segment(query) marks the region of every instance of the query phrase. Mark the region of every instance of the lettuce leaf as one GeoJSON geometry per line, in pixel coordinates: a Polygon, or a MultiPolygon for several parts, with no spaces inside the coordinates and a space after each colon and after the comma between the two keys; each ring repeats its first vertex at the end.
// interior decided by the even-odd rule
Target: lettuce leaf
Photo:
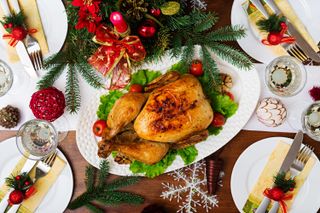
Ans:
{"type": "Polygon", "coordinates": [[[133,74],[132,74],[131,78],[130,85],[135,84],[139,84],[143,86],[144,86],[149,83],[153,80],[161,75],[161,72],[157,71],[153,71],[145,69],[141,70],[139,70],[133,74]]]}
{"type": "Polygon", "coordinates": [[[185,165],[187,165],[193,162],[196,158],[198,154],[198,153],[197,149],[193,146],[191,146],[184,149],[178,150],[170,150],[167,154],[162,160],[157,163],[152,165],[148,165],[141,162],[137,161],[132,162],[130,166],[130,170],[135,174],[139,173],[144,175],[149,178],[153,178],[160,175],[164,173],[167,168],[171,165],[176,158],[178,154],[182,159],[184,161],[185,165]]]}
{"type": "Polygon", "coordinates": [[[218,112],[222,114],[227,118],[228,118],[234,115],[236,112],[238,108],[238,104],[233,101],[229,96],[225,95],[218,94],[212,97],[213,101],[212,102],[212,106],[215,112],[218,112]]]}
{"type": "Polygon", "coordinates": [[[113,106],[117,99],[118,100],[123,94],[123,93],[117,90],[113,90],[109,92],[110,93],[106,95],[102,95],[100,98],[100,104],[96,113],[99,119],[103,120],[107,120],[108,115],[110,112],[113,106]]]}

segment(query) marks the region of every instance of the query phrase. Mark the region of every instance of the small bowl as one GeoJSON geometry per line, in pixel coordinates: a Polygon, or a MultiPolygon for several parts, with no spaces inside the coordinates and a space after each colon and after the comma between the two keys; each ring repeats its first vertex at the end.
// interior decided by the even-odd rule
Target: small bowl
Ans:
{"type": "Polygon", "coordinates": [[[300,92],[304,87],[306,83],[307,79],[307,74],[305,68],[302,63],[293,57],[289,56],[280,56],[272,61],[266,68],[265,73],[265,82],[271,92],[276,95],[283,97],[289,97],[294,96],[300,92]]]}
{"type": "Polygon", "coordinates": [[[0,97],[5,95],[11,88],[13,83],[13,74],[11,69],[10,68],[4,61],[0,60],[0,97]]]}

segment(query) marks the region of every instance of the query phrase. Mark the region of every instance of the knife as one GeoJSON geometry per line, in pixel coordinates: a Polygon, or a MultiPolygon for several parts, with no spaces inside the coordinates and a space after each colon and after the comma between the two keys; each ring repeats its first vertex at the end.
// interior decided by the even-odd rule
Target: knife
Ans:
{"type": "MultiPolygon", "coordinates": [[[[312,47],[305,39],[297,29],[287,20],[286,25],[287,23],[288,29],[288,33],[295,38],[296,42],[295,40],[296,43],[307,56],[311,59],[316,62],[320,62],[320,57],[318,54],[312,47]]],[[[275,14],[279,14],[281,13],[279,7],[275,4],[273,0],[269,0],[268,3],[269,7],[273,10],[275,14]]],[[[264,14],[267,13],[263,7],[263,10],[262,10],[264,14]]],[[[262,4],[261,1],[262,0],[259,0],[259,3],[262,4]]]]}
{"type": "MultiPolygon", "coordinates": [[[[291,146],[280,168],[278,172],[279,173],[286,173],[290,168],[293,162],[297,156],[301,146],[303,139],[303,132],[300,130],[295,136],[295,137],[291,146]]],[[[270,199],[266,197],[265,196],[263,200],[260,204],[255,213],[265,213],[270,203],[270,199]]]]}
{"type": "MultiPolygon", "coordinates": [[[[20,172],[21,173],[25,172],[28,173],[29,173],[37,162],[37,161],[29,159],[25,162],[25,163],[23,167],[20,172]]],[[[10,193],[15,189],[10,189],[3,198],[0,203],[0,212],[4,212],[8,205],[8,201],[10,193]]]]}
{"type": "MultiPolygon", "coordinates": [[[[24,44],[22,41],[19,41],[16,46],[15,48],[17,53],[24,68],[27,72],[31,78],[37,78],[38,76],[30,57],[24,44]]],[[[0,4],[3,10],[5,16],[7,16],[11,15],[11,10],[10,12],[9,6],[7,0],[1,0],[0,4]]]]}

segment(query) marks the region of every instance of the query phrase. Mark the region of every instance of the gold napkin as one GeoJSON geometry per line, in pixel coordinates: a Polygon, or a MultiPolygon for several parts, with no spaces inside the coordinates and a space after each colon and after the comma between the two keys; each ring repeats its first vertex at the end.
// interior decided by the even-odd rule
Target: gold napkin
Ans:
{"type": "MultiPolygon", "coordinates": [[[[66,162],[59,157],[57,157],[50,172],[45,176],[41,178],[35,183],[36,193],[29,198],[23,201],[22,206],[20,207],[18,212],[23,213],[30,213],[35,211],[40,204],[43,199],[60,174],[64,168],[66,164],[66,162]]],[[[15,175],[19,174],[23,166],[27,160],[24,156],[19,161],[16,166],[13,170],[11,174],[15,175]]],[[[4,197],[9,188],[4,184],[0,189],[0,200],[4,197]]],[[[35,175],[35,166],[30,172],[29,174],[32,179],[35,175]]]]}
{"type": "MultiPolygon", "coordinates": [[[[261,174],[257,182],[250,193],[248,199],[243,207],[243,211],[247,213],[252,213],[254,209],[258,207],[264,197],[263,192],[266,188],[272,187],[273,183],[273,178],[277,173],[280,168],[283,161],[290,148],[289,144],[283,142],[279,142],[279,143],[274,150],[270,156],[267,164],[261,174]]],[[[285,201],[289,210],[296,196],[297,195],[304,182],[307,178],[312,169],[315,162],[315,160],[312,156],[308,161],[305,167],[301,173],[295,177],[296,184],[295,188],[291,193],[293,194],[293,198],[290,200],[285,201]]],[[[271,205],[268,207],[271,208],[271,205]]],[[[280,210],[277,212],[281,212],[280,210]]]]}
{"type": "Polygon", "coordinates": [[[274,0],[275,3],[279,8],[282,13],[292,24],[300,33],[304,38],[312,47],[317,53],[319,50],[317,44],[311,36],[304,25],[301,21],[296,13],[290,4],[287,0],[274,0]]]}
{"type": "MultiPolygon", "coordinates": [[[[260,31],[259,28],[256,23],[261,19],[265,18],[265,17],[259,9],[255,7],[251,0],[246,0],[246,1],[242,3],[242,6],[245,11],[247,14],[249,23],[251,26],[254,32],[253,33],[257,34],[260,39],[260,41],[261,43],[261,40],[267,38],[268,34],[267,32],[260,31]]],[[[265,46],[270,50],[277,56],[288,55],[288,54],[284,48],[280,45],[275,45],[277,46],[265,46]]]]}
{"type": "MultiPolygon", "coordinates": [[[[43,56],[49,52],[48,46],[43,28],[40,16],[38,9],[36,0],[18,0],[21,10],[23,11],[26,18],[25,23],[28,27],[28,29],[36,29],[37,31],[38,32],[32,34],[32,35],[39,43],[41,50],[43,56]]],[[[11,62],[15,62],[19,61],[19,58],[16,52],[15,48],[11,47],[12,46],[7,45],[7,49],[9,61],[11,62]]],[[[0,19],[1,21],[4,15],[1,6],[0,8],[0,19]]],[[[3,33],[7,33],[1,24],[0,25],[0,29],[3,33]]],[[[8,0],[9,4],[10,6],[10,0],[8,0]]]]}

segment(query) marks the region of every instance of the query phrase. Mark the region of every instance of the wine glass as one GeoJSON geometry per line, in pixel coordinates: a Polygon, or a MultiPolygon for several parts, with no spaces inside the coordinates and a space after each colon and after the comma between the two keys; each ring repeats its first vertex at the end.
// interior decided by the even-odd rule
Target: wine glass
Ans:
{"type": "Polygon", "coordinates": [[[317,141],[320,141],[320,101],[317,101],[313,103],[306,108],[305,109],[302,114],[301,119],[302,126],[304,131],[308,136],[317,141]]]}
{"type": "Polygon", "coordinates": [[[11,69],[10,68],[4,61],[0,60],[0,97],[5,95],[10,89],[12,87],[13,81],[13,74],[11,69]]]}
{"type": "Polygon", "coordinates": [[[56,129],[58,133],[58,142],[60,142],[64,140],[67,136],[69,132],[68,131],[69,127],[69,123],[65,115],[60,116],[59,118],[52,122],[52,124],[56,129]]]}
{"type": "Polygon", "coordinates": [[[56,130],[54,126],[49,122],[44,120],[36,119],[28,121],[21,126],[18,131],[16,137],[16,142],[18,149],[22,155],[29,159],[34,160],[40,160],[48,156],[55,151],[58,145],[58,135],[56,130]]]}
{"type": "Polygon", "coordinates": [[[293,57],[289,56],[280,56],[275,59],[266,67],[265,74],[265,82],[270,91],[276,95],[284,97],[290,97],[295,95],[299,93],[304,87],[306,83],[307,77],[305,68],[302,63],[293,57]]]}

